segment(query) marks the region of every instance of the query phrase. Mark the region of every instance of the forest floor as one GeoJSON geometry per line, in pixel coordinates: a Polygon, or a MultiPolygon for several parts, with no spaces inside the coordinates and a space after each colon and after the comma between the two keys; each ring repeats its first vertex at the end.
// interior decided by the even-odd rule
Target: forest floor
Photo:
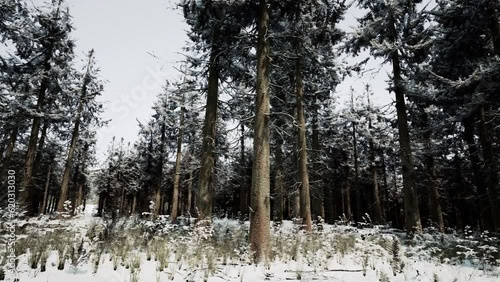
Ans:
{"type": "MultiPolygon", "coordinates": [[[[211,282],[228,281],[416,281],[500,281],[500,268],[499,239],[487,233],[477,234],[469,230],[460,233],[452,232],[444,235],[429,231],[410,240],[400,231],[367,224],[361,228],[344,225],[317,225],[311,234],[302,233],[299,226],[287,220],[279,226],[272,226],[272,261],[261,265],[252,264],[248,244],[248,222],[226,219],[215,219],[211,228],[195,229],[185,218],[180,225],[169,224],[167,217],[152,221],[132,217],[114,222],[92,216],[92,206],[87,206],[86,212],[72,219],[58,220],[45,216],[17,222],[16,255],[18,259],[15,275],[7,267],[6,254],[7,232],[0,231],[0,281],[5,274],[5,281],[74,282],[100,281],[104,282],[207,281],[211,282]]],[[[2,225],[0,230],[6,230],[2,225]]]]}

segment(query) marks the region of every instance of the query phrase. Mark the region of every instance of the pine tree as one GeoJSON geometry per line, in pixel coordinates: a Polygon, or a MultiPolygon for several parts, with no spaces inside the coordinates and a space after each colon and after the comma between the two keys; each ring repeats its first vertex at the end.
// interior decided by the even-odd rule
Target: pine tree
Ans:
{"type": "Polygon", "coordinates": [[[409,51],[416,52],[417,48],[407,45],[415,41],[415,35],[410,32],[416,33],[424,23],[415,7],[421,1],[384,1],[380,0],[374,1],[358,0],[359,7],[370,10],[367,14],[359,20],[361,26],[347,47],[356,55],[362,47],[368,47],[372,55],[388,59],[392,65],[392,90],[395,94],[398,126],[399,132],[400,154],[403,176],[405,213],[406,229],[408,233],[422,233],[422,228],[417,193],[413,159],[405,98],[405,81],[403,67],[410,62],[404,55],[409,51]]]}

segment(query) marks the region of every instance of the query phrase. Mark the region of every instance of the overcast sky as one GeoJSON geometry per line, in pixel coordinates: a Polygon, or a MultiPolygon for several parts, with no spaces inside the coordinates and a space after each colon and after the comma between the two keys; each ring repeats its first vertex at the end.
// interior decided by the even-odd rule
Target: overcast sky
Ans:
{"type": "MultiPolygon", "coordinates": [[[[133,142],[137,139],[138,127],[137,121],[146,122],[152,112],[151,107],[167,78],[177,78],[178,74],[174,67],[183,58],[179,54],[187,40],[186,31],[189,27],[184,23],[181,11],[173,9],[172,0],[68,0],[75,29],[73,36],[76,41],[76,55],[82,59],[90,49],[94,48],[98,65],[100,66],[102,79],[108,80],[101,100],[107,101],[105,119],[111,119],[108,127],[98,130],[97,158],[102,161],[107,148],[114,135],[118,140],[122,137],[128,142],[133,142]]],[[[339,94],[345,96],[349,93],[349,89],[352,85],[361,92],[365,81],[372,83],[376,92],[375,103],[381,105],[389,103],[392,97],[385,90],[385,72],[383,69],[377,77],[350,78],[336,89],[339,94]]],[[[346,27],[355,25],[354,14],[359,12],[351,9],[342,26],[346,27]]],[[[377,64],[373,64],[369,67],[378,68],[377,64]]]]}
{"type": "Polygon", "coordinates": [[[98,130],[97,158],[102,160],[108,146],[115,135],[118,141],[122,136],[128,142],[135,142],[138,131],[137,119],[146,123],[151,113],[151,107],[167,78],[176,78],[178,74],[173,67],[182,58],[179,54],[187,39],[186,33],[187,27],[179,10],[174,10],[169,0],[68,0],[69,5],[75,29],[72,35],[76,42],[76,55],[83,59],[90,49],[95,48],[97,64],[100,68],[102,78],[107,81],[101,100],[106,101],[106,108],[105,119],[111,119],[108,127],[98,130]]]}

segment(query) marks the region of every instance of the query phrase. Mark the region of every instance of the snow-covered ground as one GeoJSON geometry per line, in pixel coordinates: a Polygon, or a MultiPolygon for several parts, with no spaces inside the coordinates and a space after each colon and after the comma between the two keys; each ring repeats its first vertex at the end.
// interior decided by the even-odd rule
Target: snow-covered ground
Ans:
{"type": "MultiPolygon", "coordinates": [[[[261,265],[252,264],[248,246],[248,222],[225,219],[215,219],[211,228],[195,229],[186,218],[181,225],[169,225],[167,219],[152,221],[135,218],[123,219],[113,223],[109,220],[92,217],[92,206],[88,206],[80,217],[64,220],[51,219],[47,216],[19,222],[16,249],[18,261],[16,276],[6,268],[5,259],[1,264],[6,275],[5,281],[15,281],[59,282],[68,281],[75,282],[100,281],[104,282],[201,281],[376,281],[500,281],[500,257],[498,247],[498,239],[486,233],[476,235],[469,231],[462,234],[446,234],[428,233],[408,241],[403,233],[380,227],[364,228],[360,229],[343,225],[323,225],[310,234],[304,234],[297,225],[285,220],[281,226],[272,226],[272,261],[261,265]]],[[[6,257],[6,248],[0,247],[1,258],[6,257]]],[[[7,235],[2,233],[1,244],[5,244],[7,235]]]]}

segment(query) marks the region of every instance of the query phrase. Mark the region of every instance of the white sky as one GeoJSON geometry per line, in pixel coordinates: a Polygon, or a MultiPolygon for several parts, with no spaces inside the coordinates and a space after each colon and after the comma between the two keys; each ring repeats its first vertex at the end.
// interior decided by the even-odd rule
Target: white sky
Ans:
{"type": "Polygon", "coordinates": [[[90,49],[95,48],[97,65],[101,68],[101,77],[107,81],[103,95],[102,100],[107,101],[105,119],[112,119],[107,127],[98,130],[97,158],[102,160],[108,146],[115,135],[118,141],[122,136],[128,142],[135,142],[138,131],[137,119],[146,123],[151,113],[151,106],[164,85],[167,78],[176,78],[178,74],[173,67],[183,57],[179,54],[187,39],[186,32],[188,28],[183,21],[181,11],[172,9],[173,5],[167,0],[68,0],[69,5],[75,29],[72,35],[76,42],[76,54],[83,59],[90,49]]]}
{"type": "MultiPolygon", "coordinates": [[[[152,112],[151,108],[166,79],[178,77],[178,72],[172,67],[183,58],[179,53],[187,40],[186,31],[188,27],[183,21],[181,11],[172,9],[171,0],[68,0],[75,29],[72,36],[76,41],[76,55],[83,59],[88,51],[94,47],[98,66],[100,66],[102,78],[108,81],[106,85],[102,100],[107,101],[105,118],[111,120],[107,128],[98,129],[97,156],[98,160],[103,160],[108,146],[115,135],[118,141],[122,136],[128,142],[133,142],[137,139],[138,128],[137,119],[146,123],[152,112]],[[147,53],[153,53],[155,57],[147,53]]],[[[362,83],[367,82],[371,84],[376,95],[372,100],[380,106],[392,102],[392,96],[386,90],[386,71],[382,70],[376,77],[350,78],[337,87],[338,94],[347,98],[351,85],[361,94],[364,88],[362,83]]],[[[360,12],[350,8],[343,26],[356,26],[353,14],[360,12]]],[[[371,63],[368,68],[379,68],[378,63],[371,63]]]]}

